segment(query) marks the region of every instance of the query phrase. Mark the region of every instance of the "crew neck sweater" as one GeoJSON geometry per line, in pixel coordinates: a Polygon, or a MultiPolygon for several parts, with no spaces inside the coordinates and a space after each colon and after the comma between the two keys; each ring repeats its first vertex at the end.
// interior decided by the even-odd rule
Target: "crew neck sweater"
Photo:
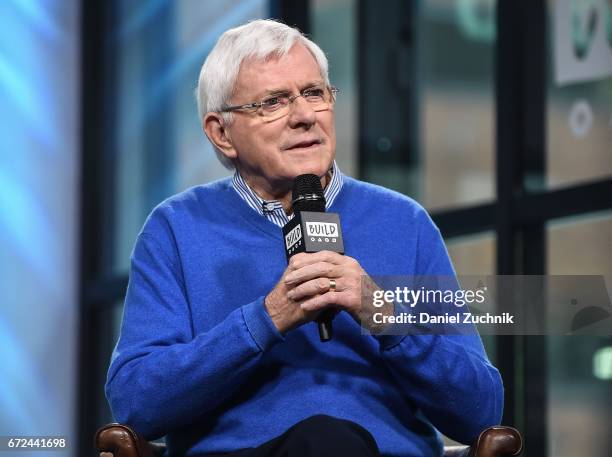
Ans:
{"type": "MultiPolygon", "coordinates": [[[[228,452],[257,446],[282,434],[294,424],[312,415],[324,414],[353,421],[370,431],[384,456],[429,456],[442,454],[441,432],[455,440],[469,444],[486,427],[500,423],[504,394],[499,372],[489,362],[478,335],[363,335],[359,325],[344,311],[334,317],[334,338],[329,343],[320,343],[316,325],[310,322],[281,336],[265,309],[264,300],[287,268],[281,229],[249,207],[233,188],[228,178],[192,188],[161,203],[148,217],[134,247],[121,331],[111,362],[105,391],[116,421],[127,424],[151,440],[165,435],[170,456],[228,452]]],[[[344,186],[329,211],[340,214],[346,255],[355,258],[369,275],[454,275],[440,232],[420,205],[404,195],[344,176],[344,186]]]]}
{"type": "MultiPolygon", "coordinates": [[[[235,170],[232,180],[233,188],[246,203],[259,214],[263,216],[276,225],[282,228],[294,216],[286,214],[281,201],[275,200],[265,200],[258,195],[246,182],[238,170],[235,170]]],[[[331,206],[342,187],[343,179],[335,160],[330,170],[331,178],[326,186],[324,190],[325,206],[326,210],[331,206]]]]}

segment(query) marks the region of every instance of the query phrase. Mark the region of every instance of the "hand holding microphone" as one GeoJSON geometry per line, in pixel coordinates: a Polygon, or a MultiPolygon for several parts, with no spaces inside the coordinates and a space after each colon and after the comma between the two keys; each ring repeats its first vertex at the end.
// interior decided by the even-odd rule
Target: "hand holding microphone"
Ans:
{"type": "MultiPolygon", "coordinates": [[[[318,176],[311,174],[305,174],[297,177],[294,182],[292,197],[292,208],[295,216],[282,228],[285,242],[285,250],[288,261],[295,255],[302,252],[311,253],[326,251],[333,251],[343,255],[344,248],[338,213],[326,213],[324,193],[318,176]]],[[[319,328],[321,342],[329,341],[332,337],[332,321],[335,314],[334,310],[325,310],[316,318],[319,328]]],[[[336,292],[336,278],[319,278],[314,293],[328,292],[336,292]]]]}
{"type": "MultiPolygon", "coordinates": [[[[280,331],[284,333],[303,324],[324,316],[324,312],[329,311],[334,314],[338,310],[343,310],[349,313],[357,323],[376,333],[379,329],[371,328],[372,314],[381,310],[363,302],[363,297],[371,296],[378,287],[354,258],[331,251],[322,251],[314,253],[299,253],[292,256],[288,266],[280,280],[266,299],[266,305],[273,320],[280,331]],[[330,286],[330,280],[335,280],[335,291],[330,286]]],[[[320,337],[330,333],[320,333],[320,337]]]]}
{"type": "Polygon", "coordinates": [[[265,300],[265,305],[273,321],[280,332],[284,333],[314,319],[319,325],[320,341],[329,341],[332,337],[332,321],[338,309],[346,310],[357,323],[367,322],[372,310],[362,305],[362,288],[365,283],[367,289],[376,287],[356,259],[343,255],[344,245],[338,214],[325,212],[325,201],[319,178],[314,175],[303,175],[295,180],[293,198],[294,217],[283,229],[288,266],[280,280],[265,300]]]}

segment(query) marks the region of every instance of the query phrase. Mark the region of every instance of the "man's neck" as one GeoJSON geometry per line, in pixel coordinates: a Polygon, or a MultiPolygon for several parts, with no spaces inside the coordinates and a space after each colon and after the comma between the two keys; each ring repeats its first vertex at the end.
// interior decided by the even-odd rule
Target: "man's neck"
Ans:
{"type": "MultiPolygon", "coordinates": [[[[285,212],[288,215],[292,214],[292,207],[291,203],[292,199],[292,191],[293,183],[290,183],[288,188],[287,185],[280,185],[275,188],[271,187],[268,182],[258,182],[258,180],[247,177],[241,173],[242,178],[251,189],[261,198],[267,201],[274,200],[279,201],[282,205],[285,212]]],[[[321,179],[322,188],[325,189],[331,180],[331,170],[329,170],[321,179]]]]}

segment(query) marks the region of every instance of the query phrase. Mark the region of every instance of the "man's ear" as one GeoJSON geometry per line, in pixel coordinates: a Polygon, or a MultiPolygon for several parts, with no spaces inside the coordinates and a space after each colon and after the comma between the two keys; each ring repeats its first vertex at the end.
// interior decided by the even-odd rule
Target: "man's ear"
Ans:
{"type": "Polygon", "coordinates": [[[223,119],[219,113],[214,112],[210,112],[205,115],[202,125],[204,132],[211,142],[227,157],[231,160],[234,160],[237,156],[236,152],[223,119]]]}

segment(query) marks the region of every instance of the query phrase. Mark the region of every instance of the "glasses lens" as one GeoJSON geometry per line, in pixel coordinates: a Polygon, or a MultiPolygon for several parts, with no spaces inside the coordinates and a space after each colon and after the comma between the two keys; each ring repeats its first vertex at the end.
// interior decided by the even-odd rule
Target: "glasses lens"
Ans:
{"type": "Polygon", "coordinates": [[[311,104],[312,108],[316,111],[324,111],[329,109],[334,100],[333,94],[330,88],[324,87],[315,87],[317,88],[310,89],[303,94],[304,98],[311,104]]]}
{"type": "Polygon", "coordinates": [[[306,90],[302,93],[303,97],[311,104],[315,105],[327,102],[326,97],[326,93],[327,91],[323,88],[314,88],[306,90]]]}
{"type": "Polygon", "coordinates": [[[272,96],[268,97],[261,102],[261,111],[263,115],[270,115],[275,114],[279,111],[281,111],[287,107],[289,103],[289,98],[286,96],[282,96],[272,96]]]}
{"type": "MultiPolygon", "coordinates": [[[[295,100],[297,96],[281,95],[275,95],[262,100],[259,112],[262,116],[267,118],[268,120],[282,117],[288,114],[290,110],[290,106],[295,100]]],[[[323,111],[328,110],[335,100],[335,94],[338,89],[318,86],[304,90],[300,95],[309,103],[314,111],[323,111]]]]}

